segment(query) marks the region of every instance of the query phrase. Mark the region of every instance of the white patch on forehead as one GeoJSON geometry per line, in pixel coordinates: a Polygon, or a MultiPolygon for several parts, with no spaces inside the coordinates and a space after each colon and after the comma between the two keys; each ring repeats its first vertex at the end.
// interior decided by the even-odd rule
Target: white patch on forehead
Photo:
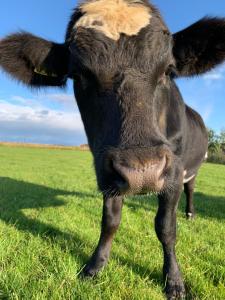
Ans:
{"type": "Polygon", "coordinates": [[[75,25],[75,27],[93,28],[94,29],[100,31],[108,37],[114,40],[118,40],[120,38],[120,34],[123,33],[130,36],[138,34],[142,28],[146,27],[150,22],[151,17],[151,13],[150,8],[142,4],[141,1],[129,0],[93,0],[86,3],[80,5],[80,9],[84,15],[79,19],[75,25]]]}

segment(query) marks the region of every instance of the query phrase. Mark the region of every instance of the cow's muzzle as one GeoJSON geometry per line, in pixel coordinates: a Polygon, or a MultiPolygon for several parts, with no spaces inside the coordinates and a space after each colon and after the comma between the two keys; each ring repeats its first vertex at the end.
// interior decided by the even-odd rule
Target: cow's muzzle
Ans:
{"type": "Polygon", "coordinates": [[[108,154],[107,161],[107,168],[111,175],[113,179],[113,183],[115,187],[119,190],[121,194],[128,194],[130,193],[135,194],[151,192],[159,192],[163,189],[165,181],[166,176],[171,165],[172,158],[172,154],[168,148],[164,146],[159,146],[161,147],[156,147],[140,149],[113,150],[108,154]]]}

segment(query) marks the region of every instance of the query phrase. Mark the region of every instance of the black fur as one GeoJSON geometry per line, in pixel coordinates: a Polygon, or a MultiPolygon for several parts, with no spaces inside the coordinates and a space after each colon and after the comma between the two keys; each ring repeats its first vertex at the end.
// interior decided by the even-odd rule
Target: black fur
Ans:
{"type": "Polygon", "coordinates": [[[25,32],[21,32],[9,36],[0,41],[0,66],[13,77],[27,85],[35,87],[46,86],[63,86],[66,82],[68,71],[68,50],[64,44],[59,44],[47,41],[41,38],[37,37],[25,32]]]}
{"type": "Polygon", "coordinates": [[[174,54],[177,64],[177,68],[180,76],[188,76],[201,74],[205,72],[209,71],[217,65],[223,62],[225,58],[225,19],[219,18],[212,18],[206,17],[187,28],[175,34],[174,35],[174,54]]]}
{"type": "MultiPolygon", "coordinates": [[[[123,169],[128,170],[126,174],[134,173],[137,179],[140,173],[144,176],[148,164],[153,161],[153,166],[166,159],[161,176],[164,180],[158,197],[159,207],[155,222],[155,230],[164,250],[164,265],[163,270],[166,283],[166,292],[168,299],[178,299],[185,295],[184,286],[175,255],[176,225],[176,210],[182,189],[184,173],[186,178],[194,177],[184,186],[187,197],[186,217],[194,214],[192,199],[195,177],[207,151],[207,132],[201,117],[185,104],[173,79],[175,73],[179,76],[188,76],[200,74],[210,69],[224,60],[225,46],[225,19],[207,18],[172,36],[165,25],[157,10],[146,1],[141,1],[145,5],[149,5],[152,13],[150,25],[144,28],[135,36],[121,35],[119,41],[114,41],[94,29],[82,28],[74,28],[75,24],[83,14],[79,8],[73,14],[67,29],[65,44],[60,45],[38,38],[26,33],[21,33],[10,36],[0,42],[0,65],[13,76],[31,86],[63,85],[65,76],[73,78],[76,97],[94,159],[98,185],[104,196],[104,204],[101,235],[98,245],[82,274],[86,276],[93,276],[105,265],[109,257],[112,241],[120,222],[124,190],[128,185],[130,178],[124,178],[123,169]],[[46,76],[35,73],[35,69],[48,74],[56,74],[58,77],[46,76]]],[[[131,184],[128,191],[133,192],[131,184]]],[[[139,192],[144,192],[139,185],[139,192]]]]}

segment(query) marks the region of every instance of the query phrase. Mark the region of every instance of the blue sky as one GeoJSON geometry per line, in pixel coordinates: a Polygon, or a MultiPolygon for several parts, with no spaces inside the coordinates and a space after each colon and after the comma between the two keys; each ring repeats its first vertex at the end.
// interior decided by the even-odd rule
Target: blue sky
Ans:
{"type": "MultiPolygon", "coordinates": [[[[69,82],[68,86],[65,90],[55,89],[48,89],[43,91],[35,92],[30,90],[10,79],[4,74],[0,73],[0,140],[75,145],[86,142],[86,139],[78,110],[73,95],[72,82],[69,82]]],[[[10,33],[23,29],[45,38],[59,42],[63,42],[65,30],[68,20],[73,8],[77,5],[75,0],[41,0],[37,1],[23,0],[8,0],[1,3],[0,18],[0,38],[10,33]]],[[[225,64],[211,72],[198,78],[176,80],[179,86],[186,102],[188,104],[197,110],[203,117],[207,125],[217,131],[225,127],[225,64]]],[[[186,1],[176,0],[171,1],[159,0],[152,1],[160,10],[171,32],[176,32],[196,21],[205,15],[220,16],[225,16],[225,0],[216,1],[190,0],[186,1]]]]}

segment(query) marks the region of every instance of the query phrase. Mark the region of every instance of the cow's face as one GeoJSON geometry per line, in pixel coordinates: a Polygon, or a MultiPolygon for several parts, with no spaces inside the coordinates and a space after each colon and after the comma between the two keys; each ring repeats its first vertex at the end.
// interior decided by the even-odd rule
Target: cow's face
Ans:
{"type": "Polygon", "coordinates": [[[176,171],[175,165],[179,159],[179,155],[182,151],[181,135],[177,134],[180,126],[177,116],[181,116],[184,108],[181,100],[176,102],[176,95],[171,96],[171,92],[173,83],[170,77],[171,70],[176,66],[177,76],[189,76],[203,73],[225,60],[225,20],[214,18],[203,19],[184,30],[172,36],[168,31],[157,11],[145,0],[86,0],[75,12],[69,24],[65,43],[61,44],[53,43],[24,32],[11,35],[0,41],[0,66],[7,72],[27,85],[32,87],[55,86],[64,86],[68,77],[74,78],[76,96],[92,151],[94,155],[98,180],[100,188],[123,193],[131,192],[138,193],[151,190],[160,191],[171,183],[172,174],[176,171]]]}
{"type": "Polygon", "coordinates": [[[112,1],[100,0],[83,5],[80,10],[76,12],[67,33],[67,40],[71,54],[70,76],[74,78],[75,92],[91,147],[94,154],[99,182],[101,189],[110,189],[117,191],[140,193],[147,190],[160,191],[164,186],[166,177],[172,164],[172,152],[165,133],[166,127],[167,101],[171,70],[175,64],[172,52],[172,37],[165,26],[158,13],[154,8],[137,1],[112,1]]]}

